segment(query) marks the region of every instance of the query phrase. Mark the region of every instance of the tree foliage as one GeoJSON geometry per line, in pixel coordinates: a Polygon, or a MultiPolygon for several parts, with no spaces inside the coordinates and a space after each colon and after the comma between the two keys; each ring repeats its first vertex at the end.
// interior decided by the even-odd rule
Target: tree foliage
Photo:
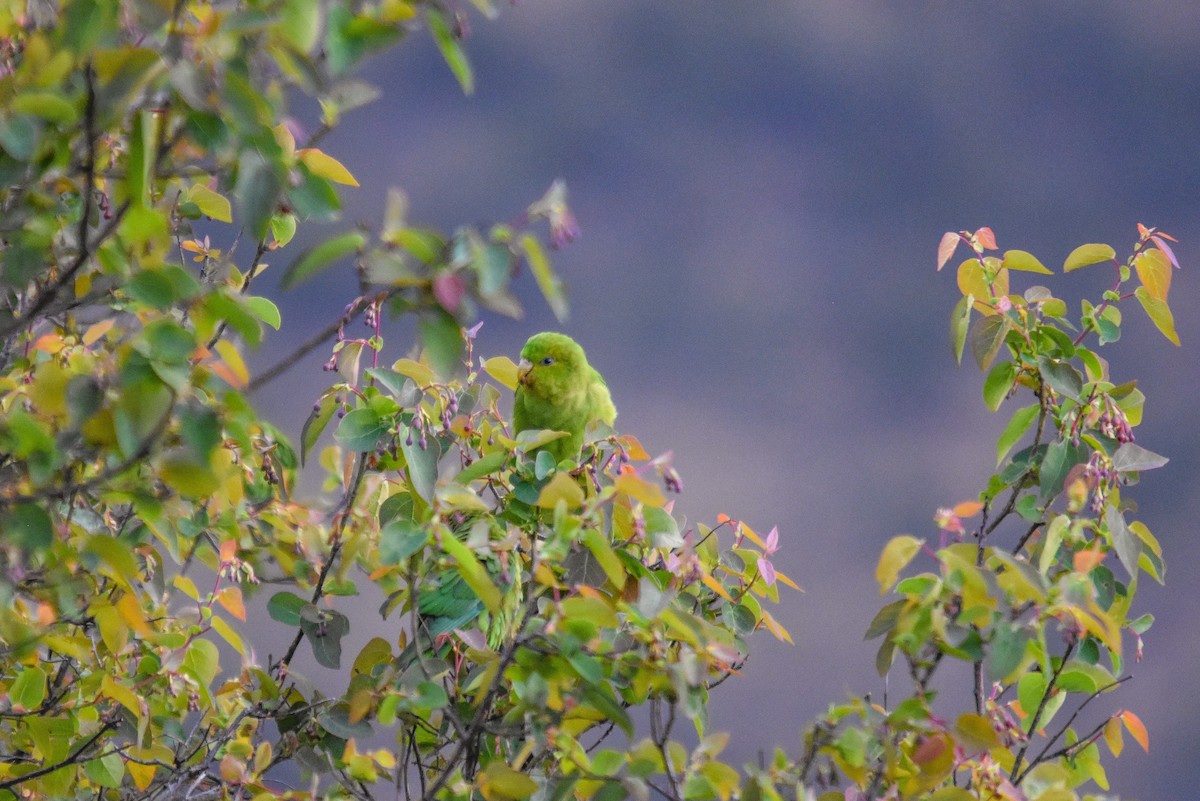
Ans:
{"type": "Polygon", "coordinates": [[[1133,296],[1168,339],[1178,342],[1167,300],[1174,260],[1165,233],[1144,228],[1126,264],[1103,244],[1077,248],[1063,269],[1113,263],[1118,281],[1072,325],[1064,303],[1039,286],[1010,296],[1010,271],[1050,272],[1023,250],[998,256],[990,229],[946,235],[938,265],[967,243],[951,331],[959,359],[968,344],[982,368],[988,408],[1031,390],[1035,402],[1016,410],[997,447],[998,470],[978,499],[938,512],[938,542],[893,538],[876,568],[882,592],[895,592],[867,632],[883,639],[877,666],[911,677],[904,698],[841,703],[806,730],[804,751],[740,770],[719,759],[727,738],[708,725],[708,693],[738,670],[756,629],[791,641],[768,607],[792,581],[771,563],[780,538],[728,517],[684,528],[672,511],[680,477],[629,434],[593,429],[581,457],[556,463],[543,448],[554,432],[512,434],[503,411],[516,378],[511,359],[476,355],[478,313],[520,314],[510,283],[527,270],[556,315],[566,303],[539,231],[559,248],[578,233],[559,182],[511,223],[438,231],[410,224],[403,193],[393,190],[377,230],[340,224],[341,192],[358,181],[320,142],[347,114],[380,92],[353,75],[361,59],[426,29],[466,92],[474,77],[460,47],[466,15],[443,2],[70,2],[0,8],[0,798],[483,798],[488,800],[642,798],[1073,798],[1088,781],[1105,787],[1098,742],[1119,753],[1123,729],[1145,748],[1148,735],[1133,711],[1117,710],[1078,730],[1077,716],[1124,681],[1129,638],[1138,652],[1151,619],[1131,612],[1140,573],[1162,580],[1163,553],[1121,494],[1142,472],[1166,461],[1131,440],[1145,400],[1133,382],[1115,384],[1094,348],[1120,336],[1120,304],[1133,296]],[[243,356],[282,324],[279,307],[257,287],[269,261],[281,264],[284,290],[333,268],[348,273],[346,303],[329,326],[275,365],[252,376],[243,356]],[[316,348],[328,348],[327,372],[295,446],[252,406],[251,393],[316,348]],[[965,714],[934,713],[935,679],[946,660],[969,663],[974,677],[965,714]],[[384,343],[385,316],[414,319],[417,345],[384,343]],[[326,477],[316,501],[298,491],[299,470],[312,461],[326,477]],[[330,222],[335,230],[296,253],[299,223],[330,222]],[[289,111],[301,96],[317,99],[321,118],[301,125],[289,111]],[[277,655],[261,653],[272,627],[286,644],[277,655]],[[346,635],[366,628],[376,635],[352,651],[346,635]]]}

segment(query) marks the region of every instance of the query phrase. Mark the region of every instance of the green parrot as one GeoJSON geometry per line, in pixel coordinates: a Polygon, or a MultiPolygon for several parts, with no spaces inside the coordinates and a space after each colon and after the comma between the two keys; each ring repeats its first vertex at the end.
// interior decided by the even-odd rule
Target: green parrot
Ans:
{"type": "Polygon", "coordinates": [[[585,429],[595,420],[612,426],[617,413],[604,379],[588,362],[583,348],[569,336],[553,332],[542,332],[531,337],[523,347],[518,368],[519,383],[515,392],[513,419],[514,433],[530,430],[542,429],[567,432],[567,436],[541,446],[558,461],[569,458],[577,459],[581,453],[585,429]]]}

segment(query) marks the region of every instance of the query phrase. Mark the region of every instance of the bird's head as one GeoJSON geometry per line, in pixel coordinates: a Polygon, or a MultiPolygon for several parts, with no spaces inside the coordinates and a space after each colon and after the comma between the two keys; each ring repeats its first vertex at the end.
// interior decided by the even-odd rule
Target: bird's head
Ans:
{"type": "Polygon", "coordinates": [[[518,365],[518,383],[534,395],[549,395],[568,385],[574,377],[586,374],[588,365],[584,351],[578,344],[565,335],[552,332],[545,332],[534,335],[527,341],[520,354],[521,359],[518,365]]]}

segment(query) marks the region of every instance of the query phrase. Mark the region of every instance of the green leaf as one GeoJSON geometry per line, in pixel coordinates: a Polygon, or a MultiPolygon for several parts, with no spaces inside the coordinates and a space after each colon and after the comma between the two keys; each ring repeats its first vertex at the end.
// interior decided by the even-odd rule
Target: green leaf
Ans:
{"type": "Polygon", "coordinates": [[[36,710],[42,703],[46,696],[46,676],[41,669],[35,666],[30,666],[22,669],[10,687],[8,693],[14,712],[30,712],[36,710]]]}
{"type": "Polygon", "coordinates": [[[281,591],[274,594],[268,601],[267,608],[270,618],[290,627],[299,626],[301,619],[301,610],[310,603],[293,593],[286,591],[281,591]]]}
{"type": "Polygon", "coordinates": [[[429,540],[430,535],[427,529],[402,516],[393,519],[382,528],[379,535],[379,558],[381,563],[389,565],[399,564],[422,549],[429,540]]]}
{"type": "Polygon", "coordinates": [[[1040,355],[1037,360],[1042,380],[1059,395],[1082,403],[1083,376],[1076,369],[1066,362],[1040,355]]]}
{"type": "Polygon", "coordinates": [[[218,649],[211,641],[204,639],[195,639],[188,646],[180,667],[181,671],[191,677],[202,687],[207,688],[216,677],[220,667],[218,649]]]}
{"type": "Polygon", "coordinates": [[[467,484],[471,481],[497,472],[505,466],[509,459],[509,453],[502,451],[495,451],[486,455],[467,466],[455,476],[454,480],[462,484],[467,484]]]}
{"type": "Polygon", "coordinates": [[[463,355],[465,351],[465,341],[461,327],[449,314],[440,311],[431,316],[422,318],[419,324],[421,338],[429,363],[440,378],[449,378],[456,374],[463,366],[463,355]]]}
{"type": "Polygon", "coordinates": [[[488,611],[494,614],[500,609],[503,599],[502,595],[488,575],[486,570],[466,544],[460,541],[448,532],[443,532],[439,539],[442,548],[457,564],[459,573],[468,586],[484,604],[488,611]]]}
{"type": "MultiPolygon", "coordinates": [[[[1026,721],[1030,720],[1037,711],[1045,694],[1047,683],[1046,677],[1041,672],[1026,672],[1018,681],[1018,699],[1022,709],[1027,714],[1026,721]]],[[[1044,724],[1044,720],[1039,722],[1044,724]]]]}
{"type": "Polygon", "coordinates": [[[366,244],[366,235],[358,231],[349,231],[327,240],[304,252],[286,271],[281,281],[281,288],[289,289],[313,277],[340,259],[361,249],[366,244]]]}
{"type": "Polygon", "coordinates": [[[321,399],[316,407],[311,411],[302,428],[301,435],[301,467],[305,464],[307,455],[327,425],[339,403],[336,396],[331,393],[321,399]]]}
{"type": "Polygon", "coordinates": [[[1113,468],[1119,472],[1131,472],[1155,469],[1163,466],[1169,461],[1168,457],[1161,456],[1132,442],[1125,442],[1112,455],[1113,468]]]}
{"type": "Polygon", "coordinates": [[[13,507],[0,518],[0,528],[6,540],[10,538],[19,547],[28,552],[36,554],[44,551],[50,547],[54,537],[54,529],[51,517],[43,506],[35,503],[22,503],[13,507]]]}
{"type": "Polygon", "coordinates": [[[281,314],[276,304],[267,298],[258,296],[245,297],[243,302],[252,314],[261,321],[275,330],[279,330],[281,323],[281,314]]]}
{"type": "Polygon", "coordinates": [[[1010,270],[1023,271],[1045,274],[1054,274],[1047,268],[1032,254],[1022,250],[1009,250],[1004,253],[1003,260],[1003,267],[1010,270]]]}
{"type": "Polygon", "coordinates": [[[990,411],[995,412],[1007,396],[1013,385],[1017,372],[1017,366],[1012,362],[1007,361],[997,363],[988,374],[984,383],[983,392],[985,403],[990,411]]]}
{"type": "Polygon", "coordinates": [[[12,112],[38,117],[63,128],[71,127],[78,118],[78,112],[73,104],[59,93],[44,91],[26,90],[12,99],[10,106],[12,112]]]}
{"type": "Polygon", "coordinates": [[[1011,324],[1006,316],[997,314],[980,317],[970,328],[969,339],[975,361],[981,370],[987,370],[997,355],[1011,324]]]}
{"type": "Polygon", "coordinates": [[[339,668],[340,664],[342,638],[349,632],[349,620],[342,614],[334,610],[322,609],[308,603],[300,611],[300,627],[309,641],[316,661],[322,666],[333,669],[339,668]]]}
{"type": "Polygon", "coordinates": [[[389,421],[381,417],[373,407],[363,407],[351,411],[343,417],[333,437],[347,450],[361,452],[375,450],[379,439],[389,431],[389,421]]]}
{"type": "Polygon", "coordinates": [[[232,209],[229,199],[201,184],[194,184],[188,191],[186,196],[189,201],[196,204],[201,213],[216,220],[228,223],[232,223],[232,209]]]}
{"type": "Polygon", "coordinates": [[[35,119],[27,115],[19,114],[0,116],[0,146],[14,159],[18,161],[27,161],[32,157],[41,133],[41,127],[35,119]]]}
{"type": "Polygon", "coordinates": [[[282,247],[286,245],[291,241],[295,234],[297,229],[297,220],[294,214],[274,214],[271,218],[269,224],[271,234],[278,246],[282,247]]]}
{"type": "Polygon", "coordinates": [[[1145,286],[1139,286],[1134,293],[1144,310],[1162,334],[1175,345],[1180,346],[1180,340],[1175,328],[1173,316],[1166,302],[1153,297],[1147,290],[1145,286]]]}
{"type": "Polygon", "coordinates": [[[282,187],[276,171],[263,154],[256,149],[247,149],[241,156],[234,192],[244,224],[256,240],[265,236],[268,226],[276,207],[282,187]]]}
{"type": "Polygon", "coordinates": [[[1066,476],[1072,468],[1087,461],[1090,449],[1083,445],[1075,445],[1069,440],[1061,440],[1050,444],[1047,449],[1041,465],[1039,478],[1040,490],[1040,499],[1043,503],[1055,497],[1062,491],[1066,476]]]}
{"type": "Polygon", "coordinates": [[[1016,410],[998,439],[996,450],[996,464],[999,465],[1010,450],[1027,432],[1035,419],[1037,419],[1040,408],[1040,404],[1035,404],[1016,410]]]}
{"type": "Polygon", "coordinates": [[[971,312],[973,305],[973,296],[968,295],[961,298],[952,311],[950,332],[952,349],[957,365],[961,365],[963,353],[969,328],[971,312]]]}
{"type": "Polygon", "coordinates": [[[470,64],[442,14],[430,7],[427,11],[428,24],[434,39],[443,57],[460,84],[465,94],[472,94],[474,87],[474,80],[470,64]]]}
{"type": "Polygon", "coordinates": [[[560,322],[566,319],[568,310],[565,295],[560,281],[554,273],[549,261],[540,243],[534,236],[527,234],[521,238],[521,247],[538,286],[555,316],[560,322]]]}
{"type": "Polygon", "coordinates": [[[121,786],[125,771],[125,765],[119,752],[111,752],[101,757],[87,761],[84,765],[84,772],[91,781],[102,787],[117,788],[121,786]]]}
{"type": "Polygon", "coordinates": [[[403,425],[399,436],[400,448],[405,458],[406,472],[413,491],[422,499],[428,503],[432,502],[438,474],[437,464],[440,457],[440,445],[436,439],[426,439],[426,448],[420,448],[420,432],[403,425]]]}
{"type": "Polygon", "coordinates": [[[1069,272],[1090,265],[1113,260],[1115,256],[1115,250],[1107,244],[1085,244],[1074,249],[1068,256],[1064,263],[1064,272],[1069,272]]]}

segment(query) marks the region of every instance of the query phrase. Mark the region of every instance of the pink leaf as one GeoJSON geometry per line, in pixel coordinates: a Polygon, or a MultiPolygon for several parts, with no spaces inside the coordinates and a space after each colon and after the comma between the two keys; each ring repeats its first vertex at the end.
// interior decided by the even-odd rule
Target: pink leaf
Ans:
{"type": "Polygon", "coordinates": [[[942,237],[937,250],[937,270],[940,271],[951,257],[956,249],[960,240],[959,234],[955,232],[946,232],[942,237]]]}
{"type": "Polygon", "coordinates": [[[1181,268],[1172,250],[1165,240],[1162,235],[1153,235],[1151,238],[1159,248],[1161,250],[1165,253],[1172,264],[1177,269],[1181,268]]]}
{"type": "Polygon", "coordinates": [[[773,586],[776,581],[776,573],[773,565],[769,560],[764,557],[760,557],[757,561],[758,568],[760,573],[766,582],[768,586],[773,586]]]}
{"type": "Polygon", "coordinates": [[[464,279],[456,273],[444,273],[434,278],[432,287],[434,296],[440,305],[448,312],[452,314],[456,312],[465,293],[466,287],[464,279]]]}

